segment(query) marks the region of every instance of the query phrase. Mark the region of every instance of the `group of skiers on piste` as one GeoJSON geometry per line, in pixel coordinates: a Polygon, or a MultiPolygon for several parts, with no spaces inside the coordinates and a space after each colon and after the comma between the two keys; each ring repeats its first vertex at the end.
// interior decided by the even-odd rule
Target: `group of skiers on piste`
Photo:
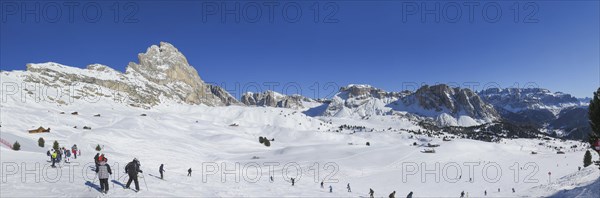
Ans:
{"type": "MultiPolygon", "coordinates": [[[[96,171],[100,184],[100,191],[103,193],[107,193],[109,189],[108,180],[111,174],[112,176],[112,171],[109,164],[107,159],[104,154],[97,153],[94,157],[94,160],[96,164],[95,173],[96,171]]],[[[140,162],[135,158],[125,166],[125,172],[129,175],[129,179],[125,187],[127,190],[133,181],[134,181],[136,192],[140,191],[138,177],[138,173],[144,173],[140,168],[140,162]]]]}
{"type": "Polygon", "coordinates": [[[60,163],[64,160],[65,163],[70,163],[71,156],[74,156],[75,159],[77,159],[77,155],[81,155],[81,154],[78,149],[76,144],[74,144],[70,150],[64,147],[56,149],[58,150],[52,149],[46,152],[48,158],[49,156],[52,163],[51,167],[54,168],[56,167],[56,163],[60,163]]]}
{"type": "MultiPolygon", "coordinates": [[[[108,179],[112,172],[110,166],[107,162],[109,161],[104,154],[97,153],[94,157],[94,161],[96,162],[96,167],[95,172],[96,172],[100,182],[100,191],[103,193],[107,193],[109,189],[108,184],[108,179]]],[[[129,189],[132,182],[134,183],[135,187],[135,192],[139,192],[140,188],[139,185],[138,174],[144,172],[140,168],[140,164],[139,159],[135,158],[125,166],[125,171],[129,178],[124,188],[129,189]]],[[[164,167],[164,163],[159,166],[160,179],[164,179],[164,175],[165,170],[164,167]]],[[[192,171],[189,167],[187,176],[191,177],[192,171]]]]}
{"type": "MultiPolygon", "coordinates": [[[[371,188],[370,188],[368,193],[370,197],[371,198],[373,198],[375,193],[373,189],[371,188]]],[[[393,191],[390,195],[389,193],[389,198],[395,198],[396,191],[393,191]]],[[[349,182],[346,187],[347,188],[347,192],[352,192],[351,187],[349,182]]],[[[407,196],[407,198],[412,198],[413,194],[412,190],[407,196]]],[[[333,188],[330,184],[329,186],[329,192],[331,193],[333,192],[333,188]]],[[[323,180],[320,184],[321,188],[324,188],[324,182],[323,180]]],[[[294,184],[294,178],[292,178],[292,187],[294,184]]]]}
{"type": "MultiPolygon", "coordinates": [[[[461,198],[466,197],[464,196],[469,197],[468,191],[465,195],[465,193],[463,190],[460,195],[461,198]]],[[[487,196],[487,190],[484,190],[484,196],[487,196]]],[[[512,193],[515,193],[516,192],[514,188],[512,188],[512,193]]],[[[499,187],[498,189],[498,193],[501,192],[499,187]]]]}
{"type": "MultiPolygon", "coordinates": [[[[374,198],[374,197],[375,192],[374,191],[371,187],[369,190],[369,196],[370,198],[374,198]]],[[[391,198],[395,198],[396,191],[394,191],[387,197],[391,198]]],[[[412,191],[408,193],[406,197],[408,198],[412,198],[413,194],[413,192],[412,191]]],[[[349,185],[348,183],[348,187],[349,189],[349,185]]]]}

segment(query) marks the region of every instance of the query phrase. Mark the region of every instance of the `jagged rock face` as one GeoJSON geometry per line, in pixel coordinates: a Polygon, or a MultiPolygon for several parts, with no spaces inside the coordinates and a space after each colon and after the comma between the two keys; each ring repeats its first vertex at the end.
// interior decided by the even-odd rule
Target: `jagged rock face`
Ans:
{"type": "Polygon", "coordinates": [[[229,105],[238,103],[235,99],[224,90],[219,87],[205,84],[201,79],[194,67],[190,66],[185,56],[169,43],[161,42],[159,46],[154,45],[148,48],[147,52],[138,55],[139,60],[139,64],[134,63],[130,63],[125,73],[134,75],[138,74],[148,80],[154,83],[171,88],[171,92],[185,102],[191,104],[206,104],[212,106],[229,105]]]}
{"type": "Polygon", "coordinates": [[[499,119],[499,117],[493,106],[486,103],[479,98],[477,94],[468,89],[451,88],[446,85],[424,86],[415,92],[403,91],[405,92],[388,92],[366,85],[351,85],[341,88],[339,93],[333,98],[322,115],[339,117],[350,116],[358,116],[363,118],[367,118],[374,115],[400,115],[408,117],[418,117],[438,119],[441,125],[471,125],[489,122],[499,119]]]}
{"type": "Polygon", "coordinates": [[[341,87],[339,91],[327,106],[326,110],[321,114],[324,116],[332,116],[341,117],[352,116],[367,117],[373,115],[388,115],[392,113],[392,109],[385,106],[388,104],[399,99],[401,97],[407,93],[388,92],[368,85],[349,85],[345,87],[341,87]]]}
{"type": "Polygon", "coordinates": [[[502,108],[511,112],[518,112],[530,109],[550,109],[554,114],[558,114],[560,110],[566,107],[579,106],[581,102],[576,98],[568,94],[559,92],[553,93],[546,89],[536,88],[527,88],[527,89],[511,88],[503,89],[492,88],[481,91],[479,94],[483,100],[493,105],[497,108],[502,108]]]}
{"type": "Polygon", "coordinates": [[[132,72],[138,73],[145,78],[160,85],[164,85],[176,82],[182,82],[191,86],[198,86],[203,84],[203,82],[200,78],[197,71],[190,65],[184,55],[177,50],[174,46],[168,43],[161,42],[159,46],[154,45],[148,48],[146,53],[142,53],[138,54],[139,64],[130,62],[126,71],[127,73],[132,72]]]}
{"type": "Polygon", "coordinates": [[[309,102],[313,101],[311,100],[299,95],[295,95],[289,96],[285,95],[275,92],[269,90],[262,93],[245,93],[241,98],[241,102],[246,105],[251,106],[276,107],[285,108],[300,109],[304,108],[303,101],[309,102]]]}
{"type": "Polygon", "coordinates": [[[165,100],[169,100],[189,104],[203,104],[211,106],[217,106],[241,104],[222,88],[204,83],[194,68],[188,64],[187,59],[172,44],[161,42],[159,46],[154,45],[148,48],[147,52],[138,55],[139,63],[130,63],[123,74],[107,66],[98,64],[89,65],[86,70],[62,65],[56,63],[28,64],[24,82],[38,83],[54,87],[63,87],[75,85],[78,93],[86,95],[97,95],[105,97],[111,97],[119,101],[126,102],[133,106],[149,108],[159,104],[165,100]],[[101,86],[101,93],[90,91],[88,87],[96,87],[101,86]]]}
{"type": "MultiPolygon", "coordinates": [[[[452,115],[458,116],[459,115],[466,115],[475,118],[499,118],[498,114],[495,110],[492,105],[487,104],[475,93],[469,89],[452,88],[444,84],[431,86],[426,85],[417,90],[413,96],[421,107],[427,110],[434,110],[437,112],[444,112],[446,111],[452,115]]],[[[404,100],[406,105],[410,105],[411,100],[404,100]]]]}
{"type": "Polygon", "coordinates": [[[344,87],[340,88],[339,92],[342,93],[346,92],[348,98],[366,98],[371,97],[380,99],[389,98],[397,98],[401,96],[401,93],[395,92],[387,92],[383,90],[366,85],[351,85],[344,87]]]}

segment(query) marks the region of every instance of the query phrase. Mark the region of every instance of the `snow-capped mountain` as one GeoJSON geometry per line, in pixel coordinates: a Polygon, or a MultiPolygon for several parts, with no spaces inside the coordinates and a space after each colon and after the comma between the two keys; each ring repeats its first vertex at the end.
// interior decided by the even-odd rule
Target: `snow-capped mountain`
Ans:
{"type": "Polygon", "coordinates": [[[392,109],[387,105],[397,100],[401,97],[402,93],[389,92],[367,85],[356,85],[352,84],[345,87],[341,87],[338,93],[332,98],[331,102],[327,105],[326,109],[322,114],[323,116],[344,117],[354,116],[365,117],[375,115],[388,115],[392,113],[392,109]]]}
{"type": "Polygon", "coordinates": [[[389,92],[367,85],[350,85],[341,88],[328,105],[322,116],[346,117],[350,116],[367,117],[374,115],[406,115],[406,113],[425,118],[432,118],[441,125],[448,126],[471,126],[491,122],[497,120],[499,116],[492,106],[482,101],[477,94],[468,89],[452,88],[446,85],[424,86],[419,89],[415,92],[403,91],[405,92],[389,92]]]}
{"type": "MultiPolygon", "coordinates": [[[[189,104],[204,104],[210,106],[219,106],[241,104],[222,88],[204,83],[199,76],[197,72],[187,61],[184,55],[172,45],[162,41],[159,46],[153,45],[147,49],[147,52],[138,54],[139,63],[129,63],[124,74],[107,66],[98,64],[89,65],[86,69],[71,67],[52,62],[37,64],[28,64],[26,72],[3,72],[4,75],[12,76],[32,85],[42,85],[57,88],[59,93],[53,97],[41,97],[61,104],[68,104],[74,99],[97,97],[104,97],[133,106],[148,108],[167,101],[189,104]]],[[[37,93],[30,91],[31,95],[37,93]]]]}
{"type": "Polygon", "coordinates": [[[307,107],[311,107],[320,104],[320,103],[312,99],[299,95],[286,95],[276,92],[269,90],[262,93],[256,93],[248,92],[242,95],[241,100],[242,103],[249,106],[274,107],[288,108],[295,109],[303,109],[307,107]]]}
{"type": "Polygon", "coordinates": [[[517,88],[508,88],[504,89],[494,88],[483,90],[478,93],[482,99],[498,108],[511,112],[516,113],[527,110],[539,110],[543,109],[551,112],[556,115],[564,108],[576,106],[580,106],[582,102],[569,94],[558,92],[553,93],[547,89],[537,88],[527,88],[523,89],[517,88]]]}
{"type": "Polygon", "coordinates": [[[505,120],[515,123],[533,125],[546,130],[551,133],[562,136],[581,139],[590,131],[587,121],[587,107],[589,100],[575,98],[569,94],[558,92],[552,92],[546,89],[538,88],[528,88],[524,89],[516,88],[510,88],[504,89],[493,88],[484,90],[479,93],[483,100],[493,105],[505,120]]]}
{"type": "Polygon", "coordinates": [[[403,98],[397,103],[395,109],[401,111],[405,111],[417,114],[422,116],[435,117],[440,125],[453,126],[469,126],[492,122],[499,119],[500,117],[493,107],[485,102],[474,92],[469,89],[463,88],[452,88],[444,84],[429,86],[426,85],[420,88],[414,93],[403,98]]]}

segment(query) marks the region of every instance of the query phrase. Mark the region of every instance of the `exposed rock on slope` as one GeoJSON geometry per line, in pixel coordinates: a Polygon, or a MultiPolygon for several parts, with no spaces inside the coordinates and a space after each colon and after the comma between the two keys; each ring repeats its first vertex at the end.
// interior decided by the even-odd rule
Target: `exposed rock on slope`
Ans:
{"type": "Polygon", "coordinates": [[[251,106],[276,107],[296,109],[302,109],[306,107],[305,103],[317,103],[313,100],[299,95],[285,95],[269,90],[262,93],[253,93],[249,92],[244,94],[241,98],[241,102],[246,105],[251,106]]]}

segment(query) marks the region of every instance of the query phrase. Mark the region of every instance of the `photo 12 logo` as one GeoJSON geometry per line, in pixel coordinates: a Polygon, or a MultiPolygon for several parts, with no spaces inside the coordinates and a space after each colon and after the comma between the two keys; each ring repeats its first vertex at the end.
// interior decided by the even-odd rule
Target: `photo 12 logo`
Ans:
{"type": "Polygon", "coordinates": [[[490,1],[466,1],[462,2],[454,1],[445,1],[441,2],[431,1],[401,1],[402,23],[420,22],[423,23],[458,23],[463,22],[474,23],[482,21],[488,23],[496,23],[502,20],[510,20],[515,23],[537,23],[541,20],[538,19],[540,8],[536,2],[530,2],[516,1],[512,2],[502,1],[498,2],[490,1]]]}
{"type": "Polygon", "coordinates": [[[402,178],[402,182],[407,183],[413,180],[417,180],[422,183],[428,183],[433,182],[427,179],[432,178],[434,183],[440,183],[442,179],[447,183],[456,183],[460,181],[466,181],[473,183],[481,179],[487,183],[496,183],[503,179],[503,173],[510,173],[511,175],[505,179],[512,179],[512,182],[517,183],[538,183],[541,181],[537,177],[540,167],[534,162],[529,162],[522,164],[516,162],[509,166],[504,166],[496,162],[490,161],[488,162],[465,162],[461,163],[455,162],[439,163],[441,162],[427,163],[423,162],[419,163],[415,162],[401,162],[402,178]]]}
{"type": "Polygon", "coordinates": [[[240,23],[257,23],[261,22],[274,23],[297,23],[305,20],[309,20],[314,23],[337,23],[340,21],[336,16],[340,10],[340,6],[335,2],[329,2],[313,1],[315,2],[301,1],[297,2],[291,1],[206,1],[201,3],[202,23],[219,22],[224,24],[229,23],[239,24],[240,23]]]}
{"type": "Polygon", "coordinates": [[[110,21],[116,23],[137,23],[140,21],[136,16],[140,8],[137,2],[113,1],[85,1],[81,2],[77,1],[2,1],[0,4],[0,15],[2,23],[17,21],[21,23],[75,23],[79,22],[92,23],[97,23],[103,21],[110,21]]]}

